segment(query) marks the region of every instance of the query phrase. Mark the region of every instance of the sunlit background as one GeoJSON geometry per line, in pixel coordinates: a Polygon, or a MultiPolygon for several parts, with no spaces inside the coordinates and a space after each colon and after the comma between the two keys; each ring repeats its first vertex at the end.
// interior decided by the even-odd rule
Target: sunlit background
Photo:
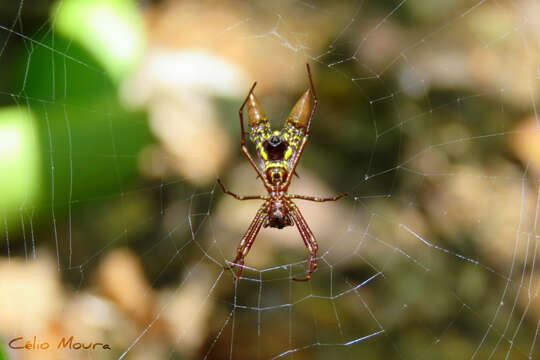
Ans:
{"type": "Polygon", "coordinates": [[[539,218],[540,200],[540,5],[536,0],[252,1],[17,0],[0,3],[0,339],[0,359],[538,359],[540,326],[539,218]],[[291,192],[322,197],[348,192],[349,198],[333,203],[297,202],[319,242],[319,268],[309,283],[294,282],[291,278],[305,276],[308,255],[296,228],[262,230],[246,260],[247,268],[238,282],[227,266],[261,202],[241,202],[223,195],[215,180],[220,177],[233,192],[260,195],[266,191],[240,151],[239,108],[253,81],[258,81],[256,96],[277,129],[308,85],[305,63],[310,63],[320,104],[291,192]],[[108,343],[113,350],[22,350],[9,347],[10,340],[49,342],[54,349],[60,338],[72,336],[81,343],[108,343]]]}

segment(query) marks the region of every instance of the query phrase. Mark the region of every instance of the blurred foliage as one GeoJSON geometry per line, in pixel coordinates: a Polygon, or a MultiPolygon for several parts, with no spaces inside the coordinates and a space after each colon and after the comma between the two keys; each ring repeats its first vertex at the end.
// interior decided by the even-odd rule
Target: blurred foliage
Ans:
{"type": "Polygon", "coordinates": [[[3,200],[3,206],[7,216],[11,218],[15,212],[27,202],[32,203],[39,195],[39,187],[41,182],[39,156],[39,147],[36,136],[36,120],[29,109],[19,106],[18,108],[14,107],[0,109],[0,173],[10,175],[1,177],[0,182],[0,196],[3,200]]]}
{"type": "MultiPolygon", "coordinates": [[[[16,168],[11,169],[12,176],[6,179],[15,190],[9,190],[11,196],[24,191],[25,197],[16,203],[11,202],[6,210],[9,214],[18,211],[21,205],[32,210],[34,225],[44,230],[49,241],[56,240],[50,236],[64,238],[61,234],[54,234],[57,226],[64,227],[68,215],[80,220],[79,213],[94,212],[108,202],[103,199],[117,198],[141,181],[137,174],[137,156],[144,146],[153,142],[144,113],[127,110],[120,102],[113,74],[109,75],[93,56],[76,42],[55,33],[44,33],[36,36],[40,44],[29,43],[30,51],[19,51],[13,86],[7,84],[7,88],[15,88],[22,85],[20,92],[13,97],[22,114],[29,112],[36,115],[31,118],[35,128],[31,135],[36,136],[40,147],[27,140],[25,144],[26,161],[19,161],[17,166],[24,165],[23,181],[17,178],[16,168]],[[31,174],[36,166],[40,167],[35,176],[31,174]],[[37,184],[27,184],[30,179],[37,184]]],[[[111,239],[89,234],[89,243],[82,242],[75,252],[75,262],[83,262],[90,252],[95,251],[108,243],[111,239]]],[[[12,233],[11,244],[15,249],[27,246],[18,241],[22,237],[16,236],[21,230],[18,218],[13,218],[8,227],[12,233]]],[[[14,116],[8,121],[21,121],[14,116]]],[[[67,245],[67,239],[60,242],[67,245]]],[[[9,186],[2,186],[8,191],[9,186]]]]}
{"type": "MultiPolygon", "coordinates": [[[[44,177],[51,181],[50,162],[54,163],[55,202],[67,204],[71,180],[73,185],[72,198],[84,201],[99,196],[108,196],[121,192],[126,183],[130,182],[136,174],[136,157],[142,146],[149,143],[151,137],[143,114],[127,112],[119,102],[116,88],[100,67],[88,68],[96,65],[84,50],[56,35],[54,42],[59,49],[69,48],[70,55],[84,62],[87,66],[68,61],[60,54],[51,55],[50,50],[43,47],[36,48],[32,54],[33,65],[27,72],[25,67],[21,68],[19,82],[25,80],[24,95],[32,99],[42,99],[46,101],[30,103],[40,115],[40,142],[45,149],[52,146],[49,152],[41,152],[44,177]],[[52,74],[55,78],[43,77],[45,73],[52,74]],[[52,97],[48,103],[43,95],[52,97]]],[[[45,44],[52,42],[51,38],[43,39],[45,44]]],[[[50,182],[44,189],[50,188],[50,182]]]]}
{"type": "Polygon", "coordinates": [[[133,70],[142,55],[144,46],[144,28],[142,17],[136,3],[130,0],[101,0],[88,2],[83,0],[59,1],[51,10],[51,16],[54,20],[55,30],[60,34],[75,41],[87,50],[102,66],[113,80],[119,81],[133,70]]]}

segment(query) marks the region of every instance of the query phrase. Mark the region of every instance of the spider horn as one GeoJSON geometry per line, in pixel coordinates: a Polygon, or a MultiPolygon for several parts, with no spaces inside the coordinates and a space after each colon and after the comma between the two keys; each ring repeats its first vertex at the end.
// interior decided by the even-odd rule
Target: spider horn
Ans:
{"type": "Polygon", "coordinates": [[[303,128],[307,127],[310,113],[311,103],[311,89],[308,89],[300,98],[292,109],[290,114],[286,121],[287,125],[292,125],[298,128],[303,128]]]}
{"type": "Polygon", "coordinates": [[[256,126],[263,122],[267,122],[268,120],[260,104],[253,93],[250,93],[247,104],[248,119],[248,123],[250,127],[256,126]]]}

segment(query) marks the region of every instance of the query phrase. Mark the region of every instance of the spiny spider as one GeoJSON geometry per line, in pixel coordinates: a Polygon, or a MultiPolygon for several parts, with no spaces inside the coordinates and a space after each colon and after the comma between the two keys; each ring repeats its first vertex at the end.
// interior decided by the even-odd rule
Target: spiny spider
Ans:
{"type": "Polygon", "coordinates": [[[299,161],[310,134],[310,125],[318,104],[318,100],[313,84],[309,64],[306,64],[307,72],[310,86],[297,102],[286,120],[284,127],[281,131],[272,131],[268,120],[253,92],[257,82],[254,83],[239,110],[241,133],[241,150],[264,184],[269,195],[260,195],[240,196],[226,189],[220,179],[216,179],[224,192],[239,200],[264,200],[238,247],[234,266],[239,266],[237,273],[237,279],[241,276],[245,259],[259,232],[262,227],[272,227],[280,229],[295,224],[310,254],[309,266],[307,270],[307,276],[302,279],[292,278],[296,281],[308,281],[317,267],[317,257],[318,245],[312,232],[307,223],[293,199],[300,199],[318,202],[337,201],[348,194],[343,194],[328,198],[291,194],[287,192],[299,161]],[[250,140],[254,143],[259,160],[259,165],[253,160],[246,146],[244,126],[243,111],[247,103],[247,109],[250,140]],[[313,97],[313,107],[311,107],[311,97],[313,97]]]}

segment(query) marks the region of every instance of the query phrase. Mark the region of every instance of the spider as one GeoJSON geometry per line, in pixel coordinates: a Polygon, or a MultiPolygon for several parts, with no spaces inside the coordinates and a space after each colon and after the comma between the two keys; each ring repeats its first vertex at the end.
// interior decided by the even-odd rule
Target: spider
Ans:
{"type": "Polygon", "coordinates": [[[219,178],[217,180],[224,193],[230,195],[239,200],[265,200],[257,212],[245,235],[241,239],[233,265],[239,267],[236,278],[240,278],[243,268],[244,260],[262,227],[271,227],[281,229],[294,224],[297,228],[310,255],[309,264],[306,277],[302,279],[292,278],[296,281],[308,281],[317,267],[317,257],[318,245],[312,232],[307,223],[293,199],[300,199],[318,202],[337,201],[348,194],[341,194],[335,197],[323,198],[311,196],[289,194],[288,190],[295,170],[309,138],[311,121],[318,105],[318,101],[313,84],[309,64],[306,64],[307,72],[310,86],[296,103],[288,117],[282,130],[272,131],[268,120],[253,92],[258,82],[254,82],[239,110],[241,133],[241,150],[262,181],[268,193],[267,195],[259,195],[241,196],[227,190],[219,178]],[[247,103],[247,109],[250,140],[254,143],[258,157],[258,165],[251,156],[246,145],[244,126],[244,108],[247,103]],[[311,107],[311,97],[313,97],[313,107],[311,107]]]}

